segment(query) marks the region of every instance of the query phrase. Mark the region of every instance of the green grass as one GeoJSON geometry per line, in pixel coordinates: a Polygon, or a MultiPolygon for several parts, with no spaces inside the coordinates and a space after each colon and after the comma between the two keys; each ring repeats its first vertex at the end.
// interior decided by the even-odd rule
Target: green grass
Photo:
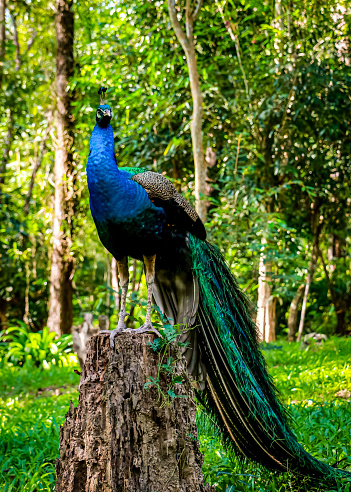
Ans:
{"type": "MultiPolygon", "coordinates": [[[[76,388],[80,378],[73,372],[77,366],[72,360],[69,367],[52,367],[46,370],[8,367],[0,369],[0,492],[19,492],[52,491],[55,479],[54,467],[58,452],[59,427],[63,422],[71,400],[76,404],[78,396],[76,388]]],[[[339,339],[333,338],[320,347],[316,346],[302,351],[298,345],[280,342],[268,350],[264,351],[270,371],[274,377],[282,399],[289,407],[292,417],[292,426],[299,440],[308,451],[329,464],[345,458],[341,466],[351,465],[351,403],[347,400],[334,395],[341,390],[351,390],[351,339],[339,339]]],[[[219,492],[245,491],[274,492],[293,491],[312,491],[311,486],[295,482],[288,473],[283,474],[271,472],[245,460],[240,460],[230,448],[224,447],[218,432],[211,421],[204,414],[200,414],[198,420],[201,449],[205,454],[204,473],[210,483],[215,484],[219,492]]],[[[339,492],[351,492],[351,488],[344,487],[334,488],[339,492]]]]}
{"type": "Polygon", "coordinates": [[[79,376],[74,373],[74,369],[79,367],[71,361],[71,367],[52,367],[46,370],[42,370],[35,368],[25,368],[10,367],[0,370],[0,488],[1,492],[19,492],[52,491],[55,481],[55,464],[58,453],[59,427],[63,422],[71,400],[76,404],[78,395],[76,389],[79,382],[79,376]]]}

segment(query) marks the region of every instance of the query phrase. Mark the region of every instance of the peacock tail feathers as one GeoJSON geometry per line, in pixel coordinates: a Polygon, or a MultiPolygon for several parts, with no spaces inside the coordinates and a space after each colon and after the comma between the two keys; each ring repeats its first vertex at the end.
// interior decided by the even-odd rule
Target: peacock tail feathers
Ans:
{"type": "Polygon", "coordinates": [[[239,288],[235,279],[219,250],[208,242],[189,235],[189,243],[193,264],[193,270],[199,284],[200,298],[198,311],[203,362],[207,371],[207,396],[208,406],[214,410],[219,421],[223,423],[227,433],[240,453],[270,468],[302,474],[324,482],[343,480],[351,481],[351,473],[334,468],[316,459],[304,450],[289,427],[289,417],[285,408],[278,400],[272,379],[268,373],[263,355],[259,350],[256,326],[252,320],[249,301],[239,288]]]}

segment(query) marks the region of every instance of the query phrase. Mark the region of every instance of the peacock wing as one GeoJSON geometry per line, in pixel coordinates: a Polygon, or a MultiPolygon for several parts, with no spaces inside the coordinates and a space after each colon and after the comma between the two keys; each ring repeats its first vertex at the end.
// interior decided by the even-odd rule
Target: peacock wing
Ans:
{"type": "Polygon", "coordinates": [[[148,171],[133,174],[131,179],[141,185],[149,195],[150,200],[154,202],[156,206],[162,207],[167,214],[168,220],[202,240],[206,239],[206,230],[200,218],[197,213],[187,200],[178,192],[170,181],[161,174],[148,171]]]}

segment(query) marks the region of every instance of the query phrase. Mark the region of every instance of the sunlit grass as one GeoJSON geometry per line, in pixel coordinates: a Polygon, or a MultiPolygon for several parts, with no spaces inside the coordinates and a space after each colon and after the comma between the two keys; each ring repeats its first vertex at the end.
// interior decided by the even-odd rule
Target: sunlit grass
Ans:
{"type": "Polygon", "coordinates": [[[334,401],[341,398],[335,394],[342,390],[351,391],[351,339],[335,338],[325,342],[321,345],[315,344],[306,348],[301,349],[300,344],[290,344],[286,342],[280,342],[273,345],[281,349],[264,350],[269,369],[274,378],[284,403],[293,403],[312,400],[316,402],[334,401]]]}
{"type": "Polygon", "coordinates": [[[70,367],[52,367],[46,370],[27,367],[22,368],[12,367],[3,368],[0,372],[0,467],[0,491],[5,492],[11,491],[18,492],[52,491],[55,483],[55,464],[58,452],[59,427],[63,422],[71,400],[76,404],[78,395],[76,389],[80,377],[74,373],[74,368],[79,367],[75,364],[76,359],[72,358],[70,367]]]}

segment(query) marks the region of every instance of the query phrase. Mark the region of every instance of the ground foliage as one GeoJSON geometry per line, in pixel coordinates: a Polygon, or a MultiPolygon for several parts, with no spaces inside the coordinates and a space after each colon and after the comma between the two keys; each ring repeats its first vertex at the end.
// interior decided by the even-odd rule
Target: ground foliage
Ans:
{"type": "MultiPolygon", "coordinates": [[[[54,466],[58,451],[59,426],[63,421],[71,400],[76,404],[78,399],[77,388],[79,377],[73,370],[79,367],[71,362],[68,367],[51,366],[48,370],[27,365],[23,367],[7,366],[0,369],[0,403],[1,417],[0,440],[0,487],[4,492],[13,491],[33,492],[38,490],[51,491],[55,481],[54,466]]],[[[350,397],[335,396],[342,390],[351,389],[351,369],[348,355],[351,349],[351,340],[333,338],[321,346],[314,346],[301,350],[299,345],[280,342],[275,346],[269,345],[264,352],[271,372],[275,379],[281,398],[288,406],[292,420],[292,426],[299,440],[307,450],[320,459],[331,464],[340,461],[339,466],[351,466],[351,420],[350,397]]],[[[305,486],[302,481],[297,483],[292,476],[268,471],[236,456],[230,448],[221,441],[220,434],[210,417],[202,413],[200,408],[198,415],[198,424],[201,449],[205,453],[204,474],[209,482],[217,485],[217,491],[259,491],[263,492],[304,491],[311,490],[311,485],[305,486]]],[[[337,492],[348,492],[345,488],[337,492]]]]}
{"type": "MultiPolygon", "coordinates": [[[[232,0],[204,3],[195,27],[196,51],[204,102],[203,141],[217,153],[216,164],[209,171],[211,194],[207,229],[210,237],[222,250],[251,299],[256,302],[259,254],[264,250],[267,260],[273,260],[273,296],[278,300],[276,331],[286,333],[288,308],[298,288],[305,280],[309,263],[313,234],[311,222],[312,210],[317,210],[320,221],[319,242],[329,273],[328,282],[320,261],[312,286],[307,308],[306,327],[308,331],[347,332],[350,318],[350,129],[349,13],[346,2],[333,0],[306,3],[300,0],[268,2],[232,0]],[[237,40],[233,41],[228,28],[229,24],[237,40]]],[[[190,131],[192,104],[186,59],[171,28],[166,1],[152,2],[141,0],[111,2],[76,0],[73,4],[75,15],[75,74],[69,87],[74,97],[76,198],[73,255],[75,259],[74,290],[74,323],[79,323],[85,310],[97,315],[111,313],[112,295],[108,285],[107,256],[98,240],[89,210],[85,171],[90,135],[98,102],[97,90],[100,85],[108,86],[107,99],[112,106],[118,165],[141,166],[167,174],[191,201],[194,181],[190,131]]],[[[53,126],[37,174],[27,213],[23,208],[41,141],[55,106],[55,4],[50,0],[8,2],[2,88],[0,96],[0,146],[10,151],[2,173],[0,209],[0,314],[6,312],[10,322],[25,317],[34,332],[42,328],[46,323],[53,214],[52,202],[55,131],[53,126]],[[18,39],[17,50],[15,44],[15,25],[18,39]]]]}

